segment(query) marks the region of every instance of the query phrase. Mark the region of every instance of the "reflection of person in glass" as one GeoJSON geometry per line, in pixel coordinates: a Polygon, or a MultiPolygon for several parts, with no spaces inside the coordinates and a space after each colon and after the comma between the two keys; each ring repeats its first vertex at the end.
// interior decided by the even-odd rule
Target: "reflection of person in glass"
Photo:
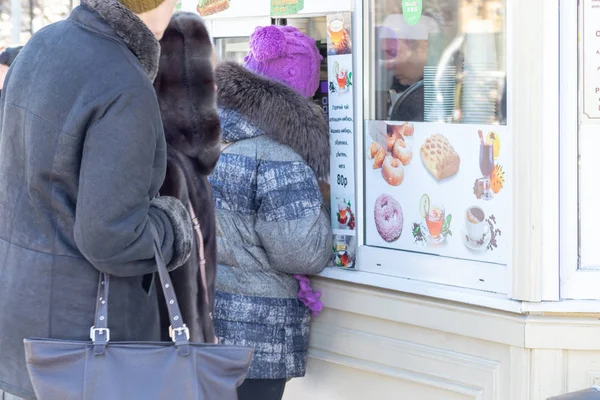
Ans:
{"type": "Polygon", "coordinates": [[[387,102],[388,115],[390,109],[398,99],[408,88],[422,80],[427,56],[427,46],[429,34],[439,32],[439,26],[433,18],[424,15],[415,25],[408,25],[401,14],[393,14],[388,16],[378,30],[378,36],[381,78],[380,87],[388,91],[387,102]]]}

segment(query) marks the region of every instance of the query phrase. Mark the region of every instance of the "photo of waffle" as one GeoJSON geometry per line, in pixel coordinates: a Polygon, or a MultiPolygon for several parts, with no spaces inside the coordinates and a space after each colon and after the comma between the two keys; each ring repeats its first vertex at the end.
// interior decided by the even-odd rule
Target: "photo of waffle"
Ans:
{"type": "Polygon", "coordinates": [[[420,153],[423,163],[432,176],[439,181],[452,176],[458,172],[460,163],[460,157],[448,140],[444,135],[437,133],[427,139],[421,147],[420,153]]]}

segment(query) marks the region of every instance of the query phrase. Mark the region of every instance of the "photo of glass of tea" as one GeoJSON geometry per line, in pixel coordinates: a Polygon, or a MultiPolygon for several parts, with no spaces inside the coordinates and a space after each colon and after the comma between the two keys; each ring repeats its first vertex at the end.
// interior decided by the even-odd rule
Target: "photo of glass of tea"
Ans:
{"type": "Polygon", "coordinates": [[[430,206],[429,212],[426,215],[425,220],[430,239],[429,242],[434,243],[440,243],[444,240],[444,236],[442,234],[442,230],[445,219],[445,210],[443,206],[438,204],[434,204],[430,206]]]}
{"type": "Polygon", "coordinates": [[[336,61],[334,64],[334,70],[336,81],[338,88],[339,92],[343,93],[347,91],[349,85],[348,84],[349,74],[347,69],[345,68],[340,67],[339,63],[336,61]]]}

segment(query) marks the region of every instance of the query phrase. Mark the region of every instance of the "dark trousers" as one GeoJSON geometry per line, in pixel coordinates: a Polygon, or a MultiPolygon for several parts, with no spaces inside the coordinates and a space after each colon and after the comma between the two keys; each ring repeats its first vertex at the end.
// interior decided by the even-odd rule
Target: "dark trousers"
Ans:
{"type": "Polygon", "coordinates": [[[285,379],[247,379],[238,389],[238,400],[282,400],[287,380],[285,379]]]}

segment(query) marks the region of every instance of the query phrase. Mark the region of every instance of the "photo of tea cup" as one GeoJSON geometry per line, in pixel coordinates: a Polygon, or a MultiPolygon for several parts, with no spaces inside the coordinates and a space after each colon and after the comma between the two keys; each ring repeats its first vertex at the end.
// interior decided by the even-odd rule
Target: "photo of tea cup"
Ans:
{"type": "Polygon", "coordinates": [[[431,205],[429,211],[426,215],[425,220],[430,237],[435,241],[439,239],[442,232],[443,225],[445,220],[445,208],[441,205],[431,205]]]}
{"type": "Polygon", "coordinates": [[[341,17],[333,19],[329,24],[328,29],[329,35],[334,45],[338,44],[343,40],[345,31],[344,26],[344,21],[341,17]]]}
{"type": "Polygon", "coordinates": [[[466,211],[465,220],[466,232],[470,240],[477,241],[481,240],[485,232],[487,222],[485,220],[485,213],[481,207],[477,206],[470,206],[466,211]]]}

